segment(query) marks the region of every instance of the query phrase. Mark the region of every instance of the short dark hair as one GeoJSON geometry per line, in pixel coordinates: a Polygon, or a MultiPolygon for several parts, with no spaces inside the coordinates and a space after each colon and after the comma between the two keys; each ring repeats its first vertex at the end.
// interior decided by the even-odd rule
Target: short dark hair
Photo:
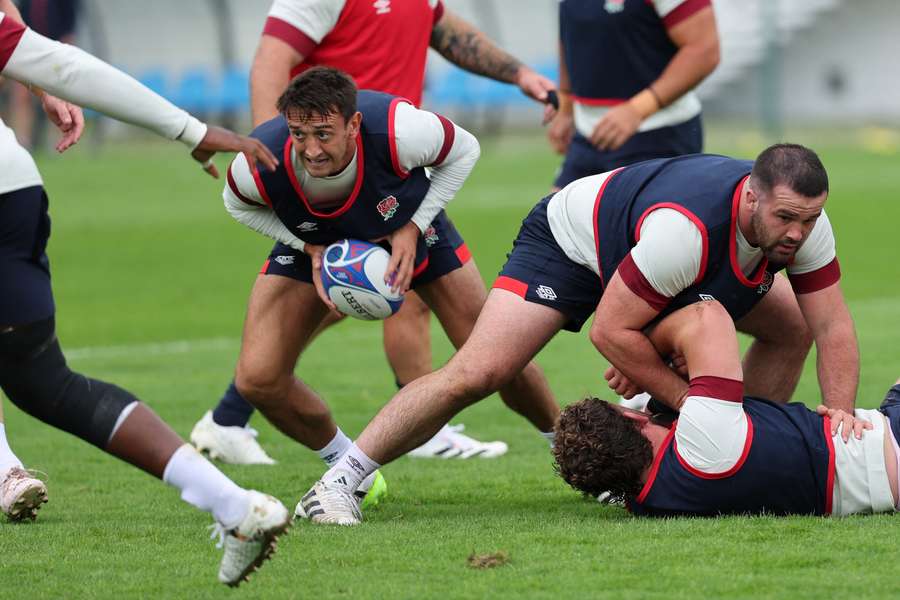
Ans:
{"type": "Polygon", "coordinates": [[[562,412],[556,425],[553,452],[556,472],[572,487],[588,496],[595,497],[604,492],[609,492],[612,499],[628,500],[638,496],[643,486],[643,474],[653,460],[652,443],[640,432],[637,421],[628,418],[604,401],[596,398],[587,398],[565,408],[562,412]]]}
{"type": "Polygon", "coordinates": [[[818,197],[829,190],[827,173],[820,159],[813,150],[798,144],[781,143],[768,147],[757,157],[751,172],[751,186],[756,193],[765,194],[770,192],[778,185],[785,185],[794,192],[808,198],[818,197]]]}
{"type": "Polygon", "coordinates": [[[349,75],[337,69],[319,66],[308,69],[293,79],[277,101],[276,106],[278,111],[285,116],[291,111],[297,111],[301,119],[306,120],[317,114],[323,116],[336,112],[348,120],[357,112],[357,86],[349,75]]]}

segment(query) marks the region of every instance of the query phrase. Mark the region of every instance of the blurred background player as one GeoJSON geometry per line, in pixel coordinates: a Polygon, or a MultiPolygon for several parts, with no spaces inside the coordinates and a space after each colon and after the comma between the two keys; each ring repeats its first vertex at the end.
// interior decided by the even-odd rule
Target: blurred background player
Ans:
{"type": "MultiPolygon", "coordinates": [[[[24,24],[34,31],[50,39],[69,44],[75,44],[75,34],[81,7],[81,0],[19,0],[18,7],[24,24]]],[[[10,125],[15,132],[20,144],[30,150],[40,149],[47,122],[42,111],[38,110],[40,103],[24,86],[14,86],[11,90],[10,125]]]]}
{"type": "Polygon", "coordinates": [[[850,414],[820,405],[815,412],[800,403],[780,403],[743,395],[743,379],[738,341],[732,319],[718,301],[703,301],[668,315],[648,333],[655,349],[663,356],[676,355],[684,359],[690,383],[686,395],[670,405],[681,413],[653,415],[611,405],[592,397],[565,408],[559,419],[554,454],[560,476],[575,489],[594,496],[605,491],[624,501],[633,513],[644,516],[714,516],[722,514],[805,514],[838,516],[895,511],[898,504],[898,439],[900,419],[900,386],[895,384],[878,410],[857,409],[850,414]]]}
{"type": "MultiPolygon", "coordinates": [[[[250,80],[252,116],[254,127],[278,115],[275,105],[291,78],[316,65],[330,66],[348,72],[359,88],[382,91],[408,99],[416,106],[421,104],[428,47],[432,47],[447,60],[468,71],[518,86],[528,96],[543,103],[555,84],[494,45],[484,34],[445,8],[441,0],[411,0],[376,3],[366,0],[275,0],[270,10],[252,67],[250,80]]],[[[247,426],[253,410],[232,382],[217,406],[197,423],[189,436],[196,447],[225,462],[244,464],[270,464],[274,462],[256,441],[255,431],[247,426]]],[[[414,292],[409,292],[398,314],[384,321],[384,350],[400,387],[431,371],[429,310],[414,292]]],[[[483,443],[461,433],[461,425],[444,427],[428,442],[409,454],[416,456],[449,458],[494,457],[507,452],[504,442],[483,443]]],[[[259,277],[254,285],[250,305],[271,284],[271,277],[259,277]]],[[[278,242],[272,254],[288,256],[297,252],[278,242]]],[[[334,312],[320,326],[318,332],[341,318],[334,312]]],[[[338,428],[334,443],[345,437],[338,428]]],[[[277,274],[272,264],[269,274],[277,274]]]]}
{"type": "MultiPolygon", "coordinates": [[[[357,88],[343,71],[317,66],[294,78],[277,102],[279,116],[260,125],[251,133],[273,151],[285,151],[285,159],[275,173],[256,172],[239,154],[232,163],[223,196],[227,210],[239,222],[280,242],[263,268],[249,306],[234,385],[285,434],[318,453],[329,467],[338,462],[353,443],[335,424],[328,406],[303,380],[294,375],[295,364],[309,339],[333,306],[322,288],[320,269],[325,246],[342,238],[383,239],[390,245],[391,257],[383,277],[400,293],[414,285],[436,315],[453,345],[459,348],[469,336],[487,294],[481,276],[461,236],[447,218],[443,208],[454,198],[478,160],[479,146],[474,136],[442,116],[416,108],[397,96],[357,88]],[[387,194],[395,203],[388,211],[382,207],[387,194]]],[[[559,410],[538,367],[528,362],[499,391],[505,403],[528,419],[541,432],[548,436],[559,410]]],[[[372,471],[356,492],[373,505],[384,486],[379,471],[372,471]]]]}
{"type": "MultiPolygon", "coordinates": [[[[30,154],[18,144],[12,131],[0,121],[0,294],[0,387],[15,405],[44,422],[72,434],[178,488],[185,501],[213,515],[224,549],[218,577],[224,583],[237,586],[272,553],[276,539],[290,524],[287,508],[271,496],[239,487],[177,435],[153,411],[125,389],[69,370],[56,335],[55,312],[46,247],[50,233],[47,196],[38,170],[30,154]]],[[[217,172],[209,159],[215,151],[243,151],[253,164],[259,161],[272,170],[278,161],[258,142],[215,127],[209,127],[161,98],[125,74],[74,47],[49,40],[21,25],[17,9],[7,0],[0,0],[0,73],[25,85],[39,98],[48,117],[62,130],[63,137],[56,147],[61,153],[79,140],[85,123],[80,109],[47,93],[51,93],[186,144],[206,171],[215,176],[217,172]]],[[[37,509],[46,498],[46,488],[26,471],[7,445],[4,427],[0,429],[0,506],[12,519],[34,518],[37,509]]]]}
{"type": "Polygon", "coordinates": [[[566,156],[554,183],[554,189],[560,189],[578,178],[601,173],[642,160],[703,152],[703,137],[700,102],[693,90],[719,63],[719,41],[711,0],[560,0],[559,7],[560,110],[547,129],[552,148],[566,156]]]}

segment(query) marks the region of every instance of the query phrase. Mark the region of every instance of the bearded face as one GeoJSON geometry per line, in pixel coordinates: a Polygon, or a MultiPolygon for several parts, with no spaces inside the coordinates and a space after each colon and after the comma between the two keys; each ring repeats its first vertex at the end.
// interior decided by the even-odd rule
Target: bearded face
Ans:
{"type": "Polygon", "coordinates": [[[751,216],[752,242],[761,249],[768,260],[773,263],[783,265],[789,264],[811,232],[823,208],[827,194],[812,198],[805,197],[782,185],[777,185],[770,192],[758,194],[756,208],[751,216]]]}

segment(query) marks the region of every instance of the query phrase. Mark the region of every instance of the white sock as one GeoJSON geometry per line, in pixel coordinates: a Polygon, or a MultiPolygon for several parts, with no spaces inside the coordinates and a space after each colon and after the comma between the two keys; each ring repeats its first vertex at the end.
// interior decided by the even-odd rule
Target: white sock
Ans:
{"type": "Polygon", "coordinates": [[[22,463],[13,452],[9,446],[6,438],[5,427],[4,423],[0,423],[0,479],[11,469],[15,467],[24,468],[22,463]]]}
{"type": "Polygon", "coordinates": [[[316,451],[319,457],[325,462],[328,467],[334,466],[343,455],[353,444],[352,440],[344,434],[344,432],[338,427],[335,436],[326,446],[321,449],[316,451]]]}
{"type": "Polygon", "coordinates": [[[352,492],[358,488],[362,480],[381,466],[370,458],[354,443],[341,457],[336,464],[329,469],[322,477],[322,481],[345,486],[352,492]]]}
{"type": "Polygon", "coordinates": [[[248,512],[250,499],[249,492],[238,486],[189,445],[185,444],[175,452],[165,467],[163,478],[165,482],[181,490],[181,498],[201,510],[211,513],[216,520],[228,529],[234,528],[241,522],[248,512]]]}
{"type": "Polygon", "coordinates": [[[539,434],[547,440],[551,448],[555,447],[554,446],[555,435],[555,431],[550,431],[548,432],[539,432],[539,434]]]}

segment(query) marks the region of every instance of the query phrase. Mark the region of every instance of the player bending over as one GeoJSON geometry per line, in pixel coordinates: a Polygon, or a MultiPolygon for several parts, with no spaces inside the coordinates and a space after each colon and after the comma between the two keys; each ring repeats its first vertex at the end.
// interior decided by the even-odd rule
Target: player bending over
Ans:
{"type": "Polygon", "coordinates": [[[684,356],[691,384],[685,396],[672,407],[681,412],[676,421],[666,415],[641,413],[590,397],[566,408],[560,417],[553,451],[560,476],[575,489],[594,496],[605,491],[622,500],[634,514],[650,516],[712,516],[726,514],[792,514],[843,515],[895,511],[897,506],[900,420],[900,382],[892,387],[879,410],[855,409],[855,420],[842,423],[843,411],[819,406],[815,412],[798,403],[783,404],[743,395],[742,373],[734,325],[718,302],[702,302],[682,309],[663,320],[649,336],[660,354],[684,356]]]}
{"type": "MultiPolygon", "coordinates": [[[[229,585],[238,585],[273,552],[276,538],[290,525],[287,509],[272,496],[240,488],[186,443],[152,411],[125,389],[69,370],[55,333],[55,312],[46,247],[49,236],[48,200],[33,158],[16,142],[15,135],[0,121],[0,354],[0,386],[13,403],[36,418],[76,436],[144,470],[179,489],[183,500],[213,515],[225,549],[218,578],[229,585]]],[[[258,160],[273,169],[278,162],[259,142],[202,123],[112,67],[74,47],[51,41],[22,26],[15,7],[7,0],[0,0],[0,73],[27,85],[41,98],[46,112],[65,134],[56,148],[61,152],[77,141],[84,126],[80,108],[44,93],[40,88],[188,145],[210,175],[218,175],[208,158],[217,150],[242,151],[254,164],[258,160]]],[[[5,429],[0,429],[0,508],[13,519],[30,518],[46,498],[46,486],[26,472],[5,441],[5,429]]]]}
{"type": "MultiPolygon", "coordinates": [[[[275,172],[259,172],[238,155],[232,163],[223,196],[227,210],[239,222],[281,243],[263,266],[249,304],[234,382],[241,394],[285,434],[316,452],[330,467],[340,461],[353,443],[335,424],[327,404],[294,371],[301,353],[333,305],[323,291],[320,272],[325,246],[342,238],[381,239],[390,244],[391,256],[385,275],[395,292],[414,288],[437,316],[452,343],[459,348],[468,338],[487,295],[481,276],[459,232],[447,218],[444,208],[461,188],[480,154],[476,138],[444,117],[414,107],[402,98],[369,90],[358,90],[353,80],[337,69],[316,66],[295,78],[278,100],[279,116],[258,126],[251,135],[285,157],[275,172]]],[[[539,367],[525,360],[499,389],[502,400],[547,435],[559,412],[539,367]]],[[[344,510],[359,515],[358,497],[377,493],[380,474],[370,461],[358,465],[369,469],[350,494],[337,498],[344,510]]],[[[297,515],[317,515],[315,500],[298,504],[297,515]]],[[[422,443],[439,430],[446,420],[436,425],[422,443]]]]}

